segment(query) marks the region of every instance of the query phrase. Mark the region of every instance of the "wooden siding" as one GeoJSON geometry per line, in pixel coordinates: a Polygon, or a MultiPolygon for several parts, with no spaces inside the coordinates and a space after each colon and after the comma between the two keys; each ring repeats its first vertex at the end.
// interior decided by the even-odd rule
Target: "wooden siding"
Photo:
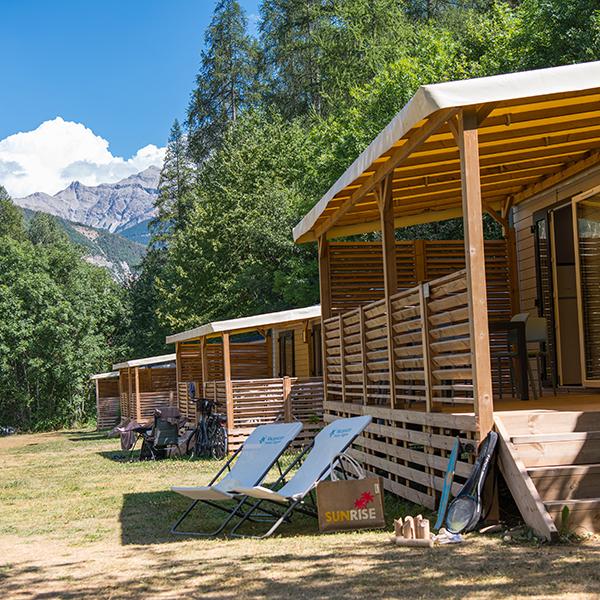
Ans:
{"type": "Polygon", "coordinates": [[[113,378],[99,379],[95,381],[97,401],[97,428],[98,430],[111,428],[118,424],[120,416],[120,407],[119,378],[113,378]]]}
{"type": "Polygon", "coordinates": [[[120,406],[121,416],[134,419],[143,422],[147,422],[151,420],[156,409],[175,404],[177,399],[176,388],[176,369],[172,367],[145,367],[137,369],[137,379],[139,387],[139,398],[136,393],[136,368],[120,370],[120,406]]]}
{"type": "Polygon", "coordinates": [[[597,165],[527,200],[513,208],[513,218],[516,237],[517,265],[520,306],[521,312],[528,312],[533,315],[537,314],[536,300],[537,294],[534,236],[531,230],[534,213],[550,207],[558,203],[568,200],[577,194],[600,184],[600,165],[597,165]]]}

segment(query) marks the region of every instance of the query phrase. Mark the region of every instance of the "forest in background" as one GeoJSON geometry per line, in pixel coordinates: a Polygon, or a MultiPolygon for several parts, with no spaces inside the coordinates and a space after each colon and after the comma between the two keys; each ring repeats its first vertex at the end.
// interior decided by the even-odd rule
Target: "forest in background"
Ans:
{"type": "MultiPolygon", "coordinates": [[[[108,369],[114,360],[163,352],[165,335],[210,321],[318,303],[318,273],[314,245],[294,245],[291,233],[292,228],[408,100],[420,85],[600,59],[600,12],[597,0],[526,0],[509,2],[474,0],[262,0],[257,34],[250,35],[247,16],[236,0],[218,0],[207,32],[185,122],[174,121],[168,144],[150,245],[137,277],[122,289],[99,269],[83,263],[78,249],[57,235],[48,219],[42,224],[15,225],[7,197],[0,204],[0,423],[39,429],[66,425],[94,414],[87,378],[90,373],[108,369]]],[[[450,221],[396,232],[399,237],[460,238],[460,223],[450,221]]]]}

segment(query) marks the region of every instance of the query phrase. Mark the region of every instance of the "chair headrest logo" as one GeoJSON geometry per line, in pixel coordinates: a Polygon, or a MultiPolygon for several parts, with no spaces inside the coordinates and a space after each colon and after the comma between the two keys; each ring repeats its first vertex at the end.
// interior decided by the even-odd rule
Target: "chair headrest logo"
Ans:
{"type": "Polygon", "coordinates": [[[283,440],[283,436],[263,436],[259,439],[258,443],[261,445],[266,444],[264,445],[279,444],[283,440]]]}
{"type": "Polygon", "coordinates": [[[343,429],[332,429],[329,434],[329,438],[341,438],[346,437],[352,432],[352,428],[347,428],[343,429]]]}

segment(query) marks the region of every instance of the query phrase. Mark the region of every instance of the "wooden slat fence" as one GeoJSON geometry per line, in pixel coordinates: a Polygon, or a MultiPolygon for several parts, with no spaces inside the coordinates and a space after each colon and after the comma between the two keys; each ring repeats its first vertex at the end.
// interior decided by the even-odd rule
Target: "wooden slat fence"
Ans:
{"type": "Polygon", "coordinates": [[[409,407],[419,404],[430,410],[445,404],[473,404],[466,274],[464,270],[392,295],[389,303],[380,300],[326,320],[324,324],[326,352],[325,364],[328,396],[330,400],[371,405],[391,405],[390,381],[394,382],[394,407],[409,407]]]}
{"type": "MultiPolygon", "coordinates": [[[[352,455],[363,464],[367,471],[382,477],[385,489],[403,498],[432,510],[436,509],[454,439],[457,435],[466,447],[475,447],[477,440],[475,417],[468,415],[431,413],[414,410],[393,409],[385,407],[326,401],[325,406],[325,421],[329,422],[339,418],[370,414],[374,420],[356,441],[351,451],[352,455]]],[[[462,458],[457,462],[452,492],[456,494],[472,470],[471,462],[462,458]]]]}
{"type": "MultiPolygon", "coordinates": [[[[385,339],[376,339],[382,323],[377,321],[377,313],[385,310],[383,304],[375,304],[384,297],[381,242],[330,242],[329,259],[332,313],[342,316],[347,348],[344,354],[347,376],[344,382],[346,396],[361,398],[366,392],[373,401],[377,397],[385,399],[389,393],[389,382],[386,382],[385,365],[375,362],[384,358],[385,339]],[[366,390],[362,389],[360,378],[351,372],[357,367],[353,363],[361,358],[361,350],[352,340],[358,325],[359,313],[356,309],[367,304],[371,307],[364,324],[368,340],[366,350],[370,358],[366,390]]],[[[418,284],[448,276],[465,267],[464,240],[416,240],[396,242],[396,257],[399,293],[414,290],[418,284]]],[[[518,300],[516,276],[508,239],[485,240],[486,277],[488,301],[489,320],[509,320],[518,310],[518,300]]],[[[492,371],[495,396],[499,396],[500,382],[505,395],[510,395],[511,388],[509,363],[502,360],[499,368],[495,360],[492,371]]],[[[507,334],[499,331],[489,335],[492,356],[507,350],[507,334]]],[[[329,323],[325,331],[328,354],[333,360],[338,351],[333,340],[338,325],[329,323]]],[[[334,394],[341,394],[342,382],[338,375],[342,363],[331,369],[328,389],[334,394]]],[[[395,355],[406,367],[417,359],[409,348],[405,348],[406,355],[395,355]]],[[[424,380],[405,379],[412,390],[411,394],[423,391],[424,380]]],[[[400,344],[418,335],[419,324],[415,323],[417,329],[400,337],[400,344]]],[[[399,396],[407,395],[400,389],[399,396]]],[[[396,306],[402,299],[397,297],[396,306]]],[[[399,315],[404,322],[405,316],[399,315]]]]}
{"type": "MultiPolygon", "coordinates": [[[[257,425],[276,422],[290,422],[294,420],[301,420],[305,426],[296,444],[307,444],[322,426],[323,412],[323,384],[321,378],[309,378],[305,379],[285,377],[281,378],[242,380],[232,380],[234,422],[228,425],[229,446],[231,451],[236,450],[257,425]]],[[[219,412],[226,415],[226,393],[224,380],[204,383],[205,397],[215,400],[219,412]]]]}
{"type": "Polygon", "coordinates": [[[118,424],[120,417],[120,405],[119,382],[118,377],[110,378],[96,380],[97,406],[97,430],[111,428],[118,424]]]}
{"type": "MultiPolygon", "coordinates": [[[[477,429],[474,414],[454,415],[441,412],[445,406],[460,405],[474,406],[466,271],[460,270],[399,292],[385,300],[378,300],[324,321],[327,400],[325,404],[325,420],[370,413],[374,419],[367,431],[356,443],[353,452],[372,472],[383,477],[386,489],[428,508],[434,508],[441,487],[455,435],[475,447],[477,429]]],[[[469,462],[459,461],[454,488],[458,489],[471,470],[469,462]]]]}

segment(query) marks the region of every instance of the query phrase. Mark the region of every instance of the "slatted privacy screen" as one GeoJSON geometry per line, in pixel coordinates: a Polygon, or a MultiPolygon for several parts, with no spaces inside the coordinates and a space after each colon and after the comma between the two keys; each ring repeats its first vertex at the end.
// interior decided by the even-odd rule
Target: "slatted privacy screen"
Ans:
{"type": "MultiPolygon", "coordinates": [[[[342,395],[350,401],[366,397],[375,404],[389,397],[389,385],[385,353],[386,336],[382,328],[385,305],[376,303],[384,297],[381,242],[331,242],[329,256],[331,279],[331,301],[333,314],[342,315],[342,322],[328,322],[324,332],[329,363],[328,390],[333,399],[340,399],[342,395]],[[367,342],[366,353],[369,357],[367,381],[362,384],[357,363],[362,360],[361,348],[353,341],[360,317],[357,307],[369,305],[369,314],[365,313],[363,326],[367,342]],[[340,356],[339,337],[340,326],[344,328],[344,355],[340,356]],[[340,377],[343,357],[346,376],[343,381],[340,377]]],[[[410,403],[425,395],[425,380],[419,365],[419,349],[414,349],[412,339],[418,338],[421,325],[418,316],[411,322],[407,312],[400,313],[400,302],[408,302],[406,311],[414,310],[416,300],[415,291],[417,284],[449,276],[465,267],[464,240],[416,240],[396,242],[396,260],[399,294],[408,291],[407,297],[395,297],[394,319],[406,322],[396,328],[408,328],[402,333],[395,331],[402,349],[396,349],[396,362],[400,361],[401,373],[397,374],[397,398],[410,403]]],[[[495,321],[509,320],[518,308],[517,288],[507,240],[485,240],[486,280],[489,319],[495,321]]],[[[499,396],[500,383],[505,394],[510,395],[512,390],[509,362],[493,359],[493,372],[494,395],[499,396]]],[[[495,332],[490,335],[491,353],[493,357],[508,350],[507,333],[495,332]]],[[[436,388],[439,398],[451,391],[459,402],[462,384],[445,383],[446,390],[436,388]]],[[[440,356],[439,361],[446,364],[450,359],[440,356]]],[[[437,370],[449,366],[441,363],[437,370]]]]}
{"type": "MultiPolygon", "coordinates": [[[[432,413],[327,401],[325,407],[325,421],[329,422],[339,418],[370,414],[374,420],[352,446],[351,454],[364,465],[368,471],[383,478],[385,489],[412,502],[432,510],[437,507],[437,500],[442,490],[449,457],[455,437],[459,437],[464,447],[474,449],[477,444],[475,416],[432,413]]],[[[455,496],[472,470],[471,458],[466,460],[460,457],[456,466],[452,492],[455,496]]]]}
{"type": "Polygon", "coordinates": [[[326,352],[327,387],[329,400],[372,405],[392,405],[390,381],[394,382],[395,407],[418,407],[431,411],[445,404],[473,404],[473,391],[466,272],[463,270],[395,294],[387,301],[381,300],[324,321],[326,352]]]}
{"type": "Polygon", "coordinates": [[[152,419],[154,410],[177,404],[176,368],[170,367],[142,367],[137,369],[137,381],[139,388],[139,398],[136,394],[136,371],[133,367],[130,372],[127,368],[120,371],[120,386],[121,392],[120,406],[121,416],[139,420],[146,422],[152,419]]]}
{"type": "Polygon", "coordinates": [[[119,383],[118,378],[99,379],[96,381],[97,391],[97,430],[111,428],[118,424],[120,416],[120,404],[119,383]]]}
{"type": "MultiPolygon", "coordinates": [[[[375,301],[384,297],[382,248],[380,242],[330,242],[329,261],[332,312],[343,313],[358,306],[375,301]]],[[[419,283],[445,276],[465,267],[464,240],[416,240],[396,242],[396,266],[399,291],[411,288],[419,283]]],[[[490,318],[503,319],[511,315],[516,304],[511,298],[511,290],[516,288],[507,240],[485,240],[486,272],[490,318]]]]}
{"type": "MultiPolygon", "coordinates": [[[[302,445],[310,442],[318,430],[322,427],[323,411],[323,384],[321,378],[286,378],[279,378],[248,380],[232,380],[232,394],[234,422],[228,424],[229,447],[231,451],[235,450],[258,425],[276,422],[289,422],[298,420],[303,422],[304,428],[296,443],[302,445]]],[[[217,410],[223,414],[227,413],[225,381],[216,381],[204,383],[204,393],[206,397],[214,400],[217,404],[217,410]]]]}
{"type": "Polygon", "coordinates": [[[290,399],[290,409],[292,420],[297,420],[303,422],[303,429],[299,435],[297,441],[297,445],[305,445],[311,442],[314,437],[323,426],[324,397],[323,380],[320,376],[310,378],[297,378],[291,380],[290,399]]]}

